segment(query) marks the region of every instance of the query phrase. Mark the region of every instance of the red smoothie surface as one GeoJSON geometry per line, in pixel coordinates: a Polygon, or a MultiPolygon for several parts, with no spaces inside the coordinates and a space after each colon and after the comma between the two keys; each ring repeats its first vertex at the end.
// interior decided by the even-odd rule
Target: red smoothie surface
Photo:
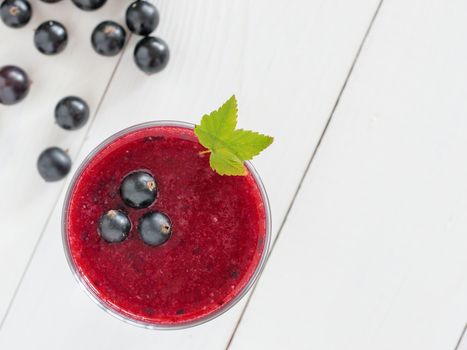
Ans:
{"type": "Polygon", "coordinates": [[[220,176],[209,167],[209,154],[200,154],[203,150],[192,129],[175,126],[148,126],[119,137],[99,151],[88,163],[73,185],[66,214],[65,229],[71,259],[77,270],[93,293],[108,307],[134,320],[152,324],[173,325],[197,320],[217,311],[239,294],[252,277],[261,259],[266,241],[266,212],[260,190],[252,174],[245,176],[220,176]],[[144,170],[154,175],[158,188],[158,198],[148,209],[134,209],[126,206],[120,196],[119,189],[124,177],[135,170],[144,170]],[[137,230],[138,220],[149,211],[160,211],[168,215],[172,223],[172,234],[168,241],[157,247],[147,245],[141,239],[137,230]],[[101,215],[111,209],[118,209],[126,212],[132,224],[128,238],[120,243],[108,243],[99,236],[98,223],[101,215]]]}

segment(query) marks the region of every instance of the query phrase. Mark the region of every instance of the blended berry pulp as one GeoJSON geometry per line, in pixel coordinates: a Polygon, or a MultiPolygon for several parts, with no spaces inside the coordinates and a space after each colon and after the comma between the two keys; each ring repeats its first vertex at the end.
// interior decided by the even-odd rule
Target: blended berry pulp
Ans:
{"type": "Polygon", "coordinates": [[[209,155],[199,143],[192,129],[187,127],[154,125],[139,128],[122,135],[105,145],[87,161],[71,186],[65,213],[64,227],[66,247],[71,263],[82,281],[102,305],[127,318],[147,324],[172,325],[195,322],[219,311],[241,293],[252,278],[262,259],[267,238],[267,213],[259,185],[251,172],[244,176],[220,176],[209,167],[209,155]],[[144,170],[153,175],[157,183],[158,193],[156,201],[147,209],[134,209],[125,205],[120,195],[120,186],[126,175],[137,170],[144,170]],[[168,242],[156,247],[145,244],[138,233],[137,222],[148,211],[164,212],[172,221],[172,233],[168,242]],[[108,243],[99,236],[98,225],[101,215],[112,209],[124,211],[131,221],[132,227],[127,239],[119,243],[108,243]]]}

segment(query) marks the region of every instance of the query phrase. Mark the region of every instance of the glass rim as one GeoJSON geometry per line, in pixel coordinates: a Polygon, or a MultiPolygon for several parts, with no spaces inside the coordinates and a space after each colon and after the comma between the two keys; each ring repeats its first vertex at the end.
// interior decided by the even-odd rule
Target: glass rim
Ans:
{"type": "Polygon", "coordinates": [[[170,330],[185,329],[203,324],[216,318],[228,311],[242,299],[254,285],[264,268],[270,248],[272,223],[271,218],[271,211],[268,197],[263,183],[257,171],[249,161],[243,162],[253,177],[260,192],[263,203],[265,214],[265,236],[263,250],[259,261],[253,273],[248,281],[236,296],[213,312],[193,320],[172,324],[154,323],[142,320],[138,320],[114,309],[105,303],[97,294],[79,271],[72,258],[68,241],[68,237],[66,228],[70,197],[78,179],[91,160],[104,148],[117,139],[129,133],[149,127],[160,126],[170,126],[194,129],[195,125],[191,123],[187,122],[168,120],[160,120],[141,123],[123,129],[118,132],[113,134],[93,148],[81,163],[74,173],[67,189],[62,209],[61,224],[61,228],[62,242],[67,262],[76,281],[88,296],[96,304],[104,311],[120,320],[132,325],[148,329],[159,330],[170,330]]]}

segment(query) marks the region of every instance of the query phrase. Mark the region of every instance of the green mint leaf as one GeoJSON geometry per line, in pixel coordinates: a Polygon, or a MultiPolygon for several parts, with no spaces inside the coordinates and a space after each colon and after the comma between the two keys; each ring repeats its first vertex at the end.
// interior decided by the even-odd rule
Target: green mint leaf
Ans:
{"type": "Polygon", "coordinates": [[[231,175],[242,176],[246,175],[246,170],[243,164],[243,161],[234,154],[226,149],[219,149],[219,150],[211,152],[210,159],[210,164],[211,168],[221,175],[231,175]]]}
{"type": "Polygon", "coordinates": [[[272,137],[260,134],[256,132],[240,129],[236,129],[237,121],[237,102],[235,96],[233,96],[217,110],[207,115],[204,115],[199,125],[195,126],[195,132],[201,145],[207,148],[210,153],[210,164],[211,168],[221,175],[241,176],[247,173],[243,163],[246,160],[250,160],[270,145],[273,141],[272,137]]]}
{"type": "Polygon", "coordinates": [[[228,142],[233,152],[240,158],[244,160],[250,160],[270,145],[272,144],[273,138],[256,132],[240,129],[233,132],[228,138],[228,142]]]}

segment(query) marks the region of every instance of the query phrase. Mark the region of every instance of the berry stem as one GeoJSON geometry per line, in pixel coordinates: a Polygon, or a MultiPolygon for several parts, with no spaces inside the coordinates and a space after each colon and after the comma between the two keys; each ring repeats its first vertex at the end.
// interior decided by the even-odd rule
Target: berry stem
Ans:
{"type": "Polygon", "coordinates": [[[12,7],[11,7],[9,11],[12,16],[16,16],[19,12],[19,11],[18,7],[14,6],[12,7]]]}

